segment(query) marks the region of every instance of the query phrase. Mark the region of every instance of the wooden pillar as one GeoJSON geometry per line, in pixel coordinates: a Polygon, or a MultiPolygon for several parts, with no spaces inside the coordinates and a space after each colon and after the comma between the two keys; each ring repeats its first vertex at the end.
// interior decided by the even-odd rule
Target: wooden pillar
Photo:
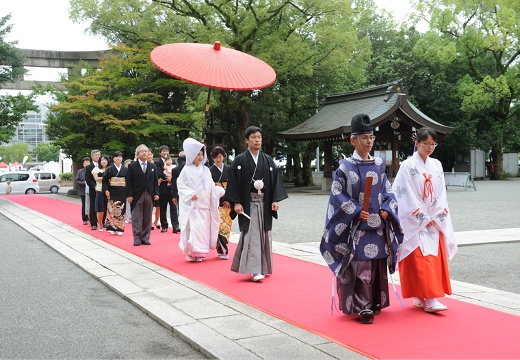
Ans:
{"type": "Polygon", "coordinates": [[[330,140],[324,142],[324,158],[323,177],[321,187],[322,190],[329,190],[332,184],[332,141],[330,140]]]}
{"type": "Polygon", "coordinates": [[[388,174],[389,178],[392,183],[396,175],[398,170],[399,170],[399,141],[398,137],[394,135],[392,138],[391,148],[392,152],[392,164],[390,174],[388,174]]]}

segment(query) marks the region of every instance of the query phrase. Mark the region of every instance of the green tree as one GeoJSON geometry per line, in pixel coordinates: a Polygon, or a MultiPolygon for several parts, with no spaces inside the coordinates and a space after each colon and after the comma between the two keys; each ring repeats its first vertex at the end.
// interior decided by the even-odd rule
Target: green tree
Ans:
{"type": "MultiPolygon", "coordinates": [[[[23,78],[26,70],[23,66],[25,59],[22,53],[16,47],[17,42],[7,42],[4,40],[6,36],[12,30],[12,25],[8,25],[11,15],[0,17],[0,90],[3,84],[14,82],[23,78]]],[[[8,142],[14,136],[16,127],[23,119],[28,110],[37,110],[33,103],[33,94],[26,96],[19,94],[15,96],[0,95],[0,144],[8,142]]]]}
{"type": "Polygon", "coordinates": [[[28,145],[24,143],[17,143],[7,146],[0,146],[0,156],[2,157],[2,161],[7,164],[17,162],[22,164],[24,156],[28,156],[27,162],[32,162],[32,156],[29,154],[28,145]]]}
{"type": "Polygon", "coordinates": [[[43,161],[48,162],[53,161],[58,162],[59,160],[60,149],[59,146],[54,145],[50,143],[45,143],[41,142],[36,145],[33,149],[33,153],[39,161],[43,161]]]}
{"type": "Polygon", "coordinates": [[[90,154],[91,149],[99,148],[105,153],[110,154],[116,150],[124,152],[125,156],[133,158],[135,147],[143,142],[152,148],[165,144],[171,144],[176,141],[179,131],[189,129],[192,123],[191,114],[184,109],[183,94],[188,93],[187,84],[167,77],[154,67],[149,60],[150,50],[118,46],[108,58],[101,61],[100,70],[75,71],[61,81],[67,91],[53,91],[57,104],[50,106],[51,112],[48,116],[46,131],[50,139],[68,155],[77,160],[90,154]],[[173,98],[172,93],[182,94],[173,98]]]}
{"type": "MultiPolygon", "coordinates": [[[[93,2],[82,0],[72,0],[71,13],[74,20],[92,20],[91,32],[105,36],[112,41],[130,44],[139,44],[153,40],[157,44],[172,42],[189,42],[212,43],[217,39],[225,46],[259,57],[272,66],[277,73],[278,83],[260,92],[235,92],[223,95],[217,91],[212,94],[217,106],[212,106],[212,122],[229,131],[232,147],[243,147],[242,133],[250,123],[263,124],[276,123],[278,128],[285,129],[292,124],[286,122],[289,111],[294,121],[300,122],[313,112],[320,99],[320,94],[327,88],[344,88],[364,76],[363,61],[369,53],[369,47],[357,40],[351,1],[335,0],[325,0],[320,2],[298,1],[253,1],[244,3],[228,1],[207,1],[203,2],[155,0],[151,2],[143,0],[126,0],[93,2]],[[287,99],[285,90],[288,84],[295,88],[303,82],[308,82],[304,94],[294,94],[292,99],[287,99]],[[270,119],[264,114],[264,101],[276,106],[270,119]],[[327,74],[331,83],[317,85],[316,80],[321,74],[327,74]],[[305,108],[305,117],[300,117],[294,106],[305,108]],[[286,108],[287,103],[293,103],[293,108],[286,108]],[[224,109],[216,109],[220,103],[224,109]]],[[[198,96],[192,98],[193,104],[201,104],[198,96]]]]}
{"type": "Polygon", "coordinates": [[[487,148],[491,150],[491,159],[494,163],[495,172],[491,174],[492,179],[503,179],[503,151],[510,135],[515,136],[517,132],[505,132],[509,128],[518,128],[518,103],[520,91],[518,76],[520,69],[520,3],[516,0],[467,0],[463,2],[456,0],[420,0],[418,6],[421,16],[429,21],[431,30],[416,45],[416,54],[432,66],[445,68],[457,60],[463,62],[468,70],[467,76],[461,77],[457,85],[457,93],[461,100],[461,110],[470,116],[468,123],[473,122],[475,128],[482,130],[476,135],[487,142],[487,148]]]}

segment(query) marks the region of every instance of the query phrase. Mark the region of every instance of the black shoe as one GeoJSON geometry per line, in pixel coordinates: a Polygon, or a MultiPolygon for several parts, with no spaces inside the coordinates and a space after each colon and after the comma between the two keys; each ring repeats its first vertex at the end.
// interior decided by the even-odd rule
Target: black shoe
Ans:
{"type": "Polygon", "coordinates": [[[97,226],[95,225],[94,225],[90,228],[93,230],[97,230],[97,226]]]}
{"type": "Polygon", "coordinates": [[[87,225],[89,223],[87,221],[83,221],[83,225],[87,225]]]}
{"type": "Polygon", "coordinates": [[[372,324],[374,321],[374,314],[372,310],[364,309],[366,310],[362,310],[358,315],[359,315],[359,319],[362,324],[372,324]]]}
{"type": "Polygon", "coordinates": [[[151,229],[151,230],[155,230],[154,226],[152,224],[151,229]]]}
{"type": "Polygon", "coordinates": [[[167,228],[162,228],[161,231],[161,233],[163,233],[167,232],[167,228]]]}
{"type": "Polygon", "coordinates": [[[140,246],[142,244],[138,243],[135,243],[132,245],[136,246],[140,246]]]}
{"type": "Polygon", "coordinates": [[[142,245],[150,245],[152,244],[148,241],[149,242],[141,242],[142,245]]]}
{"type": "Polygon", "coordinates": [[[159,229],[162,227],[159,225],[155,224],[155,226],[158,230],[159,229]]]}
{"type": "Polygon", "coordinates": [[[174,233],[179,233],[180,231],[180,229],[179,228],[175,228],[171,231],[174,233]]]}

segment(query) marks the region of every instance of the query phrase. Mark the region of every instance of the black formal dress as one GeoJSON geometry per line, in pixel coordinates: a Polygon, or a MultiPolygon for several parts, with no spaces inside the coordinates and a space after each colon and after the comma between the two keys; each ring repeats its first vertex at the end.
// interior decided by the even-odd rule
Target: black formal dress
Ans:
{"type": "Polygon", "coordinates": [[[171,203],[172,196],[171,191],[171,181],[169,184],[166,180],[166,176],[164,173],[164,162],[162,158],[155,162],[159,172],[159,177],[163,180],[159,186],[159,198],[160,216],[161,226],[162,230],[168,229],[167,212],[168,205],[170,202],[170,220],[174,231],[179,228],[178,213],[177,206],[171,203]]]}
{"type": "Polygon", "coordinates": [[[92,170],[96,167],[98,167],[98,164],[91,162],[85,169],[85,179],[87,183],[89,190],[89,200],[90,204],[89,213],[89,218],[92,229],[96,230],[97,224],[97,215],[95,207],[96,199],[96,182],[92,174],[92,170]]]}
{"type": "MultiPolygon", "coordinates": [[[[227,259],[228,251],[228,244],[231,232],[232,220],[230,216],[231,208],[224,207],[224,203],[225,199],[221,197],[219,204],[220,225],[216,249],[219,256],[225,256],[227,259]]],[[[229,177],[229,173],[230,165],[223,164],[222,172],[214,163],[210,168],[212,178],[216,185],[226,189],[229,177]]]]}

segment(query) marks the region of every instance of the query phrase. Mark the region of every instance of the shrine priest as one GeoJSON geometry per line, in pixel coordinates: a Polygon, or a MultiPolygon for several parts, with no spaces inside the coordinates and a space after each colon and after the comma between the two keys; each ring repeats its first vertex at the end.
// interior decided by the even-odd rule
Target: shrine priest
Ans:
{"type": "Polygon", "coordinates": [[[378,315],[382,308],[389,307],[389,294],[387,264],[388,258],[390,273],[395,271],[396,251],[402,240],[397,209],[398,205],[389,182],[385,173],[386,165],[382,159],[370,155],[375,139],[370,118],[367,114],[357,114],[352,117],[350,142],[355,149],[351,157],[340,161],[332,183],[326,214],[325,227],[320,246],[320,252],[335,276],[340,309],[346,314],[357,314],[361,323],[370,324],[374,322],[374,315],[378,315]]]}

